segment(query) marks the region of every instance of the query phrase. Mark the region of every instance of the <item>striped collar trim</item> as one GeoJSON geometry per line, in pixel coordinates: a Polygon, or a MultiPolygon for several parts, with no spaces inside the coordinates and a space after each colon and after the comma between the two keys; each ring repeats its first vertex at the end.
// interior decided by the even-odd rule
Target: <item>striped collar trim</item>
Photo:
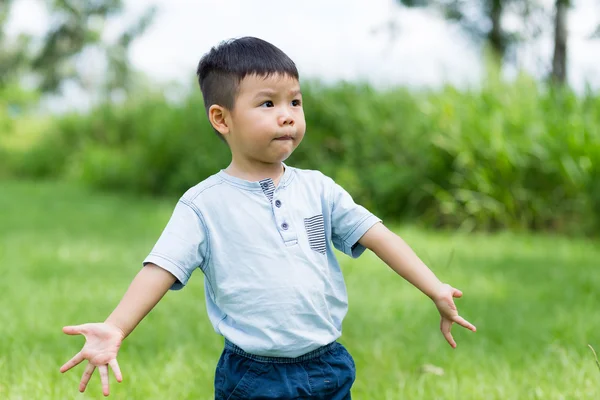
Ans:
{"type": "MultiPolygon", "coordinates": [[[[264,192],[265,189],[260,185],[266,182],[271,182],[271,186],[273,181],[269,178],[258,181],[249,181],[230,175],[223,170],[220,170],[216,175],[228,183],[246,190],[255,191],[259,191],[264,192]]],[[[292,180],[294,175],[294,168],[282,163],[285,169],[284,173],[280,180],[278,187],[284,187],[288,185],[292,180]]]]}

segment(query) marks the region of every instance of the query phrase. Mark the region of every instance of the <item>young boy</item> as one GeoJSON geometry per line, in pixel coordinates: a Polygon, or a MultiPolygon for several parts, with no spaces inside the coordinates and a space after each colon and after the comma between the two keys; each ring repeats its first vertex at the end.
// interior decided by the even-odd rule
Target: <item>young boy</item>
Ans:
{"type": "Polygon", "coordinates": [[[449,330],[454,322],[475,332],[475,327],[458,315],[453,298],[463,296],[460,291],[440,282],[402,239],[387,229],[378,218],[352,200],[351,196],[331,179],[316,171],[292,168],[283,163],[302,141],[306,129],[298,74],[295,64],[278,48],[260,39],[246,37],[222,43],[201,58],[197,73],[209,120],[216,132],[229,146],[232,157],[229,166],[190,189],[180,199],[169,222],[118,306],[104,323],[63,327],[65,334],[85,334],[86,342],[81,351],[60,368],[62,373],[88,359],[79,389],[83,392],[95,368],[99,369],[104,395],[109,395],[108,366],[112,368],[117,380],[123,381],[116,357],[121,343],[169,289],[181,289],[197,267],[204,273],[208,315],[216,332],[225,337],[225,348],[216,367],[215,399],[350,399],[350,390],[355,378],[355,365],[348,351],[336,341],[341,335],[342,321],[347,311],[347,294],[341,271],[332,247],[356,258],[368,248],[393,269],[432,299],[441,316],[441,331],[451,346],[456,346],[449,330]]]}

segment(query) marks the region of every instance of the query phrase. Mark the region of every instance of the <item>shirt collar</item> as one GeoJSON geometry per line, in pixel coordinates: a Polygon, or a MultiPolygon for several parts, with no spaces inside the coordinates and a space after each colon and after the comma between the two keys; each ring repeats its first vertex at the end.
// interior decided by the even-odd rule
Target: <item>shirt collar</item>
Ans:
{"type": "MultiPolygon", "coordinates": [[[[217,174],[220,178],[231,184],[244,189],[254,191],[263,191],[261,186],[260,181],[250,181],[246,180],[230,175],[223,170],[220,170],[217,174]]],[[[282,163],[284,167],[284,172],[281,178],[277,187],[278,188],[287,186],[291,182],[293,175],[293,167],[289,167],[284,163],[282,163]]]]}

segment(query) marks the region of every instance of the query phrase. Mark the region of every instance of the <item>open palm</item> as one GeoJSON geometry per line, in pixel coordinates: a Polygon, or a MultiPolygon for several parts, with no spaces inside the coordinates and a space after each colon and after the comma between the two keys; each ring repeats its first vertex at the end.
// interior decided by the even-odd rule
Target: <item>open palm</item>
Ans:
{"type": "Polygon", "coordinates": [[[89,381],[97,366],[99,371],[103,389],[103,395],[108,396],[109,390],[108,365],[112,369],[118,382],[122,382],[122,377],[117,360],[117,354],[121,345],[124,336],[121,330],[112,325],[104,323],[91,323],[77,326],[67,326],[63,328],[63,332],[70,335],[84,335],[86,341],[81,351],[61,367],[60,371],[64,373],[75,366],[79,364],[84,360],[88,360],[88,364],[82,377],[79,388],[80,392],[84,392],[89,381]]]}

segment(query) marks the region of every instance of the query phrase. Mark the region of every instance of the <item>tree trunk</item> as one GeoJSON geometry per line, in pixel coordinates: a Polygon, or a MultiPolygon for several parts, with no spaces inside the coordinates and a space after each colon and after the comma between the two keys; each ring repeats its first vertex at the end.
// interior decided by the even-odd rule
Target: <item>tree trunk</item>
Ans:
{"type": "Polygon", "coordinates": [[[492,28],[488,35],[488,39],[491,45],[493,51],[501,65],[504,58],[506,50],[506,42],[503,30],[501,24],[501,19],[503,12],[503,0],[491,0],[489,4],[490,6],[490,16],[492,24],[492,28]]]}
{"type": "Polygon", "coordinates": [[[556,0],[555,4],[554,37],[554,52],[552,66],[552,79],[555,83],[562,84],[566,83],[567,59],[567,16],[569,4],[569,0],[556,0]]]}

